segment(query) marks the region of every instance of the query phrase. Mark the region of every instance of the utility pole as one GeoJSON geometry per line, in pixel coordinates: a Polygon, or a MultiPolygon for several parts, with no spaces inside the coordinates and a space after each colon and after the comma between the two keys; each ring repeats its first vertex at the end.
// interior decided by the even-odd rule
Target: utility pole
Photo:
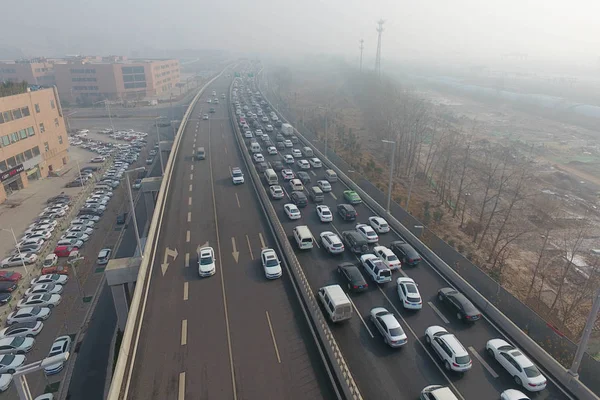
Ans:
{"type": "Polygon", "coordinates": [[[382,25],[386,22],[382,19],[381,19],[377,22],[378,26],[376,30],[378,33],[378,41],[376,53],[375,68],[375,70],[379,78],[381,78],[381,41],[382,33],[384,30],[382,25]]]}
{"type": "Polygon", "coordinates": [[[588,345],[589,341],[598,313],[600,309],[600,290],[598,290],[591,310],[586,323],[582,337],[576,351],[571,367],[568,371],[569,374],[577,379],[579,376],[578,371],[583,357],[588,345]]]}
{"type": "Polygon", "coordinates": [[[359,45],[360,53],[360,72],[362,72],[363,53],[364,47],[364,40],[362,39],[360,39],[360,47],[359,45]]]}

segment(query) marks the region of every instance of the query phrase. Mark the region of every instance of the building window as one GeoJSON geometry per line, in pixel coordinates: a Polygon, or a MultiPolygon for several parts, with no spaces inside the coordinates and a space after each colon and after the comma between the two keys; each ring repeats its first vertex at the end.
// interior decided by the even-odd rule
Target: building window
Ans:
{"type": "Polygon", "coordinates": [[[17,165],[14,157],[11,157],[6,160],[9,168],[15,167],[17,165]]]}
{"type": "Polygon", "coordinates": [[[5,122],[4,120],[3,113],[0,112],[0,124],[4,123],[5,122]]]}
{"type": "Polygon", "coordinates": [[[15,143],[19,141],[20,140],[17,132],[14,132],[9,135],[11,143],[15,143]]]}
{"type": "Polygon", "coordinates": [[[22,108],[21,109],[22,115],[25,117],[30,116],[30,112],[28,107],[24,107],[22,108]]]}
{"type": "Polygon", "coordinates": [[[27,137],[27,130],[25,129],[23,129],[19,131],[20,140],[21,139],[26,139],[27,137]]]}
{"type": "Polygon", "coordinates": [[[59,122],[58,118],[56,118],[54,119],[55,127],[58,127],[59,126],[59,122]]]}
{"type": "Polygon", "coordinates": [[[46,132],[45,131],[44,123],[39,123],[40,132],[42,133],[46,132]]]}
{"type": "Polygon", "coordinates": [[[27,130],[28,136],[30,136],[30,137],[35,135],[35,131],[33,127],[28,127],[27,130]]]}
{"type": "Polygon", "coordinates": [[[40,113],[40,109],[39,104],[36,104],[34,105],[36,113],[40,113]]]}
{"type": "Polygon", "coordinates": [[[20,153],[15,156],[17,164],[22,164],[25,160],[22,153],[20,153]]]}
{"type": "Polygon", "coordinates": [[[67,158],[65,157],[62,158],[63,165],[66,165],[67,163],[67,158]]]}
{"type": "Polygon", "coordinates": [[[40,155],[40,151],[38,146],[34,146],[36,147],[32,148],[32,152],[34,157],[40,155]]]}
{"type": "Polygon", "coordinates": [[[7,170],[7,166],[6,161],[0,161],[0,171],[5,171],[7,170]]]}
{"type": "Polygon", "coordinates": [[[18,119],[22,118],[22,114],[20,109],[14,109],[13,111],[12,109],[13,116],[15,120],[18,119]]]}
{"type": "Polygon", "coordinates": [[[27,150],[24,152],[24,156],[26,160],[28,160],[32,158],[33,158],[32,152],[31,150],[27,150]]]}
{"type": "Polygon", "coordinates": [[[55,103],[54,99],[53,101],[52,99],[50,103],[52,109],[55,109],[56,108],[55,103]]]}
{"type": "Polygon", "coordinates": [[[49,149],[49,144],[48,142],[44,142],[45,153],[46,152],[48,152],[50,148],[49,149]]]}
{"type": "Polygon", "coordinates": [[[5,122],[9,122],[13,120],[12,113],[9,111],[5,111],[7,112],[3,112],[3,117],[5,122]]]}
{"type": "Polygon", "coordinates": [[[60,136],[59,134],[58,139],[59,144],[63,144],[63,139],[61,134],[60,136]]]}
{"type": "Polygon", "coordinates": [[[9,145],[10,145],[10,139],[8,135],[4,135],[6,136],[2,136],[2,146],[5,147],[9,145]]]}

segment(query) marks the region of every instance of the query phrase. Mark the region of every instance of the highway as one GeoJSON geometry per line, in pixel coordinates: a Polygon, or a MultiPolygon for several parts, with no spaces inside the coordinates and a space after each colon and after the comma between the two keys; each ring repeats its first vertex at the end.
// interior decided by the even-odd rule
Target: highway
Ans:
{"type": "MultiPolygon", "coordinates": [[[[437,290],[450,285],[424,260],[418,267],[403,267],[402,272],[394,272],[392,282],[380,286],[367,278],[369,290],[361,294],[349,294],[358,313],[351,320],[337,325],[330,324],[332,330],[364,398],[369,399],[416,399],[424,387],[433,384],[449,385],[461,399],[498,399],[501,392],[509,388],[520,389],[504,369],[486,353],[485,348],[487,340],[504,336],[486,318],[467,326],[459,320],[437,300],[437,290]],[[439,325],[454,333],[468,351],[473,361],[473,368],[463,375],[445,371],[442,364],[424,340],[424,332],[430,325],[439,325]],[[392,349],[387,346],[373,324],[367,318],[371,309],[378,306],[385,307],[396,315],[408,336],[408,344],[399,349],[392,349]],[[403,309],[398,297],[395,281],[401,274],[414,279],[423,299],[423,309],[415,312],[403,309]]],[[[356,223],[367,223],[369,216],[377,215],[365,204],[355,206],[359,215],[356,221],[344,222],[336,212],[337,204],[344,203],[343,191],[348,189],[342,181],[332,184],[333,190],[325,195],[325,200],[322,204],[328,205],[334,214],[334,223],[320,223],[312,199],[306,208],[301,209],[302,219],[290,221],[282,208],[289,201],[290,187],[278,172],[280,184],[286,192],[286,198],[271,201],[294,249],[298,249],[291,232],[296,225],[308,225],[314,237],[318,239],[321,231],[334,231],[340,236],[342,231],[353,230],[356,223]]],[[[342,255],[332,256],[317,242],[317,246],[307,251],[295,251],[314,292],[321,286],[334,283],[344,284],[336,272],[337,265],[344,261],[359,264],[359,259],[347,250],[342,255]]],[[[538,394],[531,394],[535,399],[565,399],[569,397],[549,379],[547,388],[538,394]]],[[[396,231],[380,235],[379,244],[389,247],[390,243],[401,238],[396,231]]],[[[315,186],[317,179],[324,179],[324,169],[310,169],[312,183],[304,186],[315,186]]],[[[281,155],[270,155],[263,151],[266,160],[269,164],[276,160],[283,161],[281,155]]],[[[263,132],[269,134],[273,143],[278,130],[267,132],[263,123],[263,132]]],[[[250,106],[249,95],[245,93],[241,98],[250,106]]],[[[282,154],[291,154],[291,149],[284,149],[282,154]]],[[[294,163],[291,168],[296,172],[300,169],[294,163]]],[[[248,147],[251,139],[245,139],[248,147]]],[[[259,140],[264,151],[266,146],[259,140]]],[[[365,276],[364,268],[359,267],[365,276]]],[[[286,169],[292,164],[285,164],[286,169]]],[[[304,145],[293,145],[298,148],[304,145]]]]}
{"type": "Polygon", "coordinates": [[[208,87],[195,107],[184,132],[175,163],[151,272],[150,283],[138,341],[133,344],[136,348],[128,399],[330,399],[334,396],[317,350],[294,293],[289,275],[274,281],[266,280],[259,260],[261,248],[274,244],[251,184],[233,186],[229,169],[242,163],[229,120],[227,102],[221,99],[221,93],[229,93],[231,79],[224,74],[208,87]],[[206,245],[214,247],[217,273],[209,278],[198,278],[197,247],[206,245]],[[207,159],[196,161],[193,156],[195,149],[201,146],[206,149],[207,159]],[[214,89],[222,103],[218,105],[205,103],[214,89]],[[217,110],[208,120],[201,120],[211,106],[217,110]]]}

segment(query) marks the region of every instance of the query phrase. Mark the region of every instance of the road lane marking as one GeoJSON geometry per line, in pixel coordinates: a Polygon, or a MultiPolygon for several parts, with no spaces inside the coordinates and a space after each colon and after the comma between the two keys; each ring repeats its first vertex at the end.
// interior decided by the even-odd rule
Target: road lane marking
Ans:
{"type": "Polygon", "coordinates": [[[179,375],[179,383],[178,400],[184,400],[185,398],[185,372],[181,372],[179,375]]]}
{"type": "Polygon", "coordinates": [[[270,318],[269,313],[270,312],[266,311],[266,316],[270,331],[272,339],[276,354],[279,365],[281,362],[280,355],[279,353],[277,344],[270,318]]]}
{"type": "Polygon", "coordinates": [[[444,323],[449,324],[449,321],[434,304],[430,301],[428,303],[429,305],[437,315],[441,318],[444,323]]]}
{"type": "Polygon", "coordinates": [[[191,231],[187,230],[186,237],[186,242],[188,242],[189,244],[190,240],[190,232],[191,231]]]}
{"type": "Polygon", "coordinates": [[[263,234],[259,232],[259,238],[261,243],[261,247],[262,249],[266,248],[266,245],[264,239],[262,235],[263,234]]]}
{"type": "Polygon", "coordinates": [[[333,192],[330,192],[331,196],[336,200],[337,200],[337,198],[333,192]]]}
{"type": "Polygon", "coordinates": [[[491,367],[481,356],[472,346],[467,347],[469,350],[479,361],[487,370],[493,378],[498,378],[499,376],[491,367]]]}
{"type": "Polygon", "coordinates": [[[185,267],[189,267],[190,254],[188,253],[186,253],[185,256],[185,267]]]}
{"type": "Polygon", "coordinates": [[[189,282],[184,282],[184,286],[183,299],[185,301],[187,301],[189,297],[189,282]]]}
{"type": "Polygon", "coordinates": [[[249,239],[248,235],[246,235],[247,243],[250,253],[252,261],[253,260],[254,260],[252,249],[249,239]]]}
{"type": "Polygon", "coordinates": [[[185,320],[182,320],[181,331],[181,344],[182,346],[187,344],[187,319],[183,319],[185,320]]]}
{"type": "Polygon", "coordinates": [[[226,145],[224,148],[225,152],[225,154],[229,154],[228,153],[226,145]]]}
{"type": "Polygon", "coordinates": [[[235,194],[238,206],[238,208],[242,208],[241,207],[239,199],[237,192],[235,194]]]}
{"type": "Polygon", "coordinates": [[[190,196],[188,200],[188,205],[191,206],[192,204],[192,199],[190,196]]]}
{"type": "Polygon", "coordinates": [[[191,222],[191,212],[188,212],[187,222],[191,222]]]}
{"type": "Polygon", "coordinates": [[[191,193],[193,186],[191,183],[189,186],[189,190],[191,193]]]}
{"type": "Polygon", "coordinates": [[[194,165],[193,164],[189,167],[191,167],[190,170],[193,171],[194,169],[194,165]]]}
{"type": "Polygon", "coordinates": [[[311,170],[310,172],[314,175],[313,176],[317,177],[315,176],[317,176],[315,172],[311,170]]]}
{"type": "MultiPolygon", "coordinates": [[[[192,156],[196,155],[195,154],[195,152],[193,149],[192,151],[192,156]]],[[[195,145],[195,140],[194,143],[195,145]]]]}
{"type": "Polygon", "coordinates": [[[374,336],[368,326],[360,313],[352,300],[349,295],[347,296],[351,303],[353,308],[369,334],[372,337],[370,338],[374,338],[374,336]]]}
{"type": "Polygon", "coordinates": [[[190,173],[190,180],[193,180],[193,173],[190,173]]]}

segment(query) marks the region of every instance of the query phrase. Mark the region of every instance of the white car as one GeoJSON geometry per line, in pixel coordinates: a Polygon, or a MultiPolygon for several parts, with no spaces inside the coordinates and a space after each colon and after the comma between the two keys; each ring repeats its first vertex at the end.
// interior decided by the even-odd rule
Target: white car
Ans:
{"type": "Polygon", "coordinates": [[[39,284],[32,286],[25,291],[24,297],[26,298],[38,294],[62,294],[64,288],[61,284],[47,283],[39,284]]]}
{"type": "Polygon", "coordinates": [[[80,248],[82,247],[84,243],[83,240],[77,239],[61,239],[57,242],[57,246],[71,246],[75,247],[80,248]]]}
{"type": "Polygon", "coordinates": [[[93,196],[99,195],[100,196],[109,197],[107,198],[112,198],[114,194],[112,191],[102,190],[98,190],[93,193],[93,196]]]}
{"type": "Polygon", "coordinates": [[[309,159],[310,165],[314,168],[320,168],[322,167],[322,163],[320,159],[315,157],[309,159]]]}
{"type": "Polygon", "coordinates": [[[43,267],[51,267],[57,264],[58,262],[58,257],[56,254],[52,253],[48,255],[47,255],[44,260],[42,268],[43,267]]]}
{"type": "Polygon", "coordinates": [[[44,283],[53,283],[58,284],[65,285],[68,281],[69,280],[67,275],[55,274],[49,274],[45,275],[42,275],[38,277],[31,280],[31,286],[44,283]]]}
{"type": "Polygon", "coordinates": [[[241,184],[245,183],[244,175],[239,167],[236,167],[232,168],[231,177],[232,175],[232,181],[234,185],[241,184]]]}
{"type": "Polygon", "coordinates": [[[365,239],[368,243],[376,243],[380,240],[377,234],[373,229],[371,226],[364,224],[357,224],[355,228],[365,239]]]}
{"type": "Polygon", "coordinates": [[[204,247],[199,250],[198,257],[198,270],[200,277],[206,277],[214,275],[216,273],[215,258],[214,251],[212,247],[204,247]]]}
{"type": "Polygon", "coordinates": [[[294,158],[298,158],[302,157],[302,154],[300,150],[298,149],[292,149],[292,155],[294,158]]]}
{"type": "Polygon", "coordinates": [[[57,294],[43,293],[41,294],[34,294],[28,297],[22,299],[18,302],[16,306],[18,309],[22,308],[39,306],[44,307],[53,308],[58,305],[61,301],[61,295],[57,294]]]}
{"type": "Polygon", "coordinates": [[[503,392],[502,393],[500,399],[503,400],[530,400],[530,398],[521,392],[517,390],[513,389],[508,389],[503,392]]]}
{"type": "Polygon", "coordinates": [[[390,282],[392,281],[392,273],[390,269],[376,256],[373,254],[364,254],[360,256],[360,260],[362,265],[366,271],[376,283],[380,284],[390,282]]]}
{"type": "Polygon", "coordinates": [[[285,164],[293,164],[294,162],[294,157],[291,155],[287,154],[283,156],[285,164]]]}
{"type": "Polygon", "coordinates": [[[269,118],[267,116],[263,116],[261,119],[262,122],[269,122],[269,118]]]}
{"type": "Polygon", "coordinates": [[[0,339],[0,354],[23,354],[29,352],[32,348],[35,342],[35,339],[28,337],[14,337],[10,338],[6,338],[0,339]]]}
{"type": "Polygon", "coordinates": [[[46,230],[53,231],[57,224],[57,220],[44,219],[31,224],[25,232],[25,234],[29,233],[36,230],[46,230]]]}
{"type": "Polygon", "coordinates": [[[95,215],[82,215],[77,218],[80,220],[86,220],[90,221],[97,222],[100,220],[100,217],[95,215]]]}
{"type": "Polygon", "coordinates": [[[297,166],[301,169],[310,169],[310,165],[308,161],[304,159],[302,159],[297,161],[297,166]]]}
{"type": "MultiPolygon", "coordinates": [[[[67,352],[69,351],[71,347],[72,341],[71,337],[67,335],[61,336],[55,339],[48,354],[47,358],[53,357],[67,352]]],[[[64,367],[64,362],[58,362],[58,363],[47,366],[43,369],[46,375],[51,375],[56,374],[62,371],[64,367]]]]}
{"type": "Polygon", "coordinates": [[[269,190],[272,198],[275,199],[280,199],[284,197],[286,195],[285,194],[281,186],[277,185],[273,185],[269,187],[269,190]]]}
{"type": "Polygon", "coordinates": [[[32,322],[28,322],[15,324],[9,327],[5,328],[0,331],[0,338],[25,337],[33,337],[38,335],[41,331],[44,325],[44,323],[40,321],[36,321],[32,322]]]}
{"type": "Polygon", "coordinates": [[[43,211],[48,212],[67,211],[69,210],[69,206],[66,204],[62,204],[58,205],[59,204],[55,205],[49,206],[43,209],[45,210],[43,211]]]}
{"type": "Polygon", "coordinates": [[[301,214],[300,211],[296,205],[291,203],[289,203],[284,205],[284,210],[290,220],[294,220],[299,219],[301,218],[301,214]]]}
{"type": "Polygon", "coordinates": [[[51,231],[35,231],[31,233],[24,235],[23,240],[23,241],[28,240],[33,240],[38,239],[47,240],[51,237],[52,233],[51,231]]]}
{"type": "MultiPolygon", "coordinates": [[[[5,374],[0,374],[0,392],[1,392],[7,391],[11,384],[13,379],[13,375],[8,373],[3,373],[5,374]]],[[[38,399],[33,399],[36,400],[38,399]]]]}
{"type": "Polygon", "coordinates": [[[4,355],[0,357],[0,373],[4,374],[5,373],[14,374],[17,368],[24,364],[25,360],[25,355],[13,355],[7,354],[9,355],[4,355]]]}
{"type": "Polygon", "coordinates": [[[263,135],[263,131],[260,129],[256,129],[255,132],[256,135],[258,136],[263,135]]]}
{"type": "Polygon", "coordinates": [[[301,180],[296,178],[290,180],[290,186],[293,192],[294,191],[303,191],[304,189],[304,185],[303,185],[301,180]]]}
{"type": "Polygon", "coordinates": [[[48,211],[44,211],[42,212],[37,216],[42,217],[48,216],[52,215],[54,218],[61,217],[62,217],[66,215],[66,211],[62,209],[54,209],[56,210],[48,211]]]}
{"type": "Polygon", "coordinates": [[[244,133],[245,138],[252,138],[253,136],[252,131],[248,130],[244,133]]]}
{"type": "Polygon", "coordinates": [[[51,314],[51,310],[46,307],[41,307],[28,307],[19,309],[10,313],[8,316],[6,321],[7,325],[14,325],[12,324],[40,321],[46,320],[51,314]]]}
{"type": "Polygon", "coordinates": [[[406,277],[398,277],[396,283],[397,281],[397,291],[401,302],[404,308],[414,310],[418,310],[422,308],[422,299],[418,290],[417,284],[415,283],[413,279],[406,277]]]}
{"type": "Polygon", "coordinates": [[[93,228],[95,224],[95,222],[90,220],[84,219],[73,219],[75,220],[71,221],[71,226],[73,227],[78,226],[90,228],[93,228]]]}
{"type": "Polygon", "coordinates": [[[273,130],[273,126],[269,124],[270,125],[266,125],[266,128],[265,128],[267,132],[272,132],[273,130]]]}
{"type": "Polygon", "coordinates": [[[258,163],[259,162],[263,162],[265,161],[264,156],[260,153],[255,153],[253,156],[254,161],[258,163]]]}
{"type": "Polygon", "coordinates": [[[100,265],[104,265],[108,264],[109,261],[112,253],[112,250],[108,248],[105,248],[100,250],[97,257],[97,264],[100,265]]]}
{"type": "Polygon", "coordinates": [[[282,277],[282,269],[279,260],[275,251],[269,248],[266,248],[261,251],[261,260],[265,275],[267,279],[276,279],[282,277]]]}
{"type": "Polygon", "coordinates": [[[407,342],[407,336],[395,316],[383,307],[376,307],[370,310],[370,318],[371,320],[383,337],[385,343],[394,348],[404,346],[407,342]]]}
{"type": "Polygon", "coordinates": [[[0,268],[4,268],[18,266],[22,266],[23,263],[28,264],[32,264],[36,262],[38,258],[37,254],[30,253],[26,253],[16,254],[10,257],[3,259],[0,263],[0,268]]]}
{"type": "Polygon", "coordinates": [[[90,235],[95,231],[91,228],[87,227],[83,225],[73,225],[68,228],[66,232],[75,233],[82,233],[89,236],[90,235]]]}
{"type": "Polygon", "coordinates": [[[371,227],[379,233],[386,233],[390,231],[390,228],[388,224],[383,218],[375,216],[373,216],[368,218],[371,227]]]}
{"type": "Polygon", "coordinates": [[[269,146],[267,149],[268,154],[271,155],[277,155],[277,149],[273,146],[269,146]]]}
{"type": "Polygon", "coordinates": [[[419,400],[458,400],[458,399],[451,389],[447,387],[439,385],[429,385],[422,390],[419,400]]]}
{"type": "Polygon", "coordinates": [[[282,178],[285,180],[290,180],[295,178],[295,176],[294,172],[290,169],[283,169],[281,172],[282,178]]]}
{"type": "Polygon", "coordinates": [[[25,239],[19,242],[16,246],[17,247],[22,247],[30,245],[34,245],[39,246],[43,245],[45,241],[43,238],[39,237],[35,238],[29,239],[25,239]]]}
{"type": "Polygon", "coordinates": [[[85,242],[89,239],[89,235],[79,232],[75,232],[67,231],[61,238],[61,240],[80,240],[84,242],[85,242]]]}
{"type": "Polygon", "coordinates": [[[332,188],[330,183],[326,180],[320,180],[316,182],[318,186],[323,192],[331,192],[332,188]]]}
{"type": "Polygon", "coordinates": [[[333,220],[333,215],[329,207],[325,205],[317,205],[316,210],[317,213],[321,222],[332,222],[333,220]]]}
{"type": "Polygon", "coordinates": [[[283,141],[285,147],[288,148],[292,148],[293,146],[293,142],[291,140],[287,139],[288,140],[284,140],[284,143],[283,141]]]}
{"type": "Polygon", "coordinates": [[[523,387],[529,391],[535,392],[540,391],[546,388],[547,383],[546,379],[539,370],[523,352],[502,339],[490,339],[486,345],[486,349],[491,357],[500,363],[514,379],[516,384],[523,387]]]}
{"type": "Polygon", "coordinates": [[[401,263],[397,256],[393,252],[393,251],[388,248],[384,246],[375,246],[373,250],[376,255],[381,259],[386,266],[392,270],[399,270],[401,267],[401,263]]]}
{"type": "Polygon", "coordinates": [[[455,335],[450,333],[444,328],[440,326],[429,326],[425,332],[425,341],[432,347],[439,358],[443,361],[445,369],[460,372],[465,372],[471,369],[472,365],[471,359],[467,351],[458,340],[455,335]]]}
{"type": "Polygon", "coordinates": [[[320,233],[321,242],[327,251],[332,254],[339,254],[344,252],[344,247],[343,243],[337,234],[329,231],[325,231],[320,233]]]}

